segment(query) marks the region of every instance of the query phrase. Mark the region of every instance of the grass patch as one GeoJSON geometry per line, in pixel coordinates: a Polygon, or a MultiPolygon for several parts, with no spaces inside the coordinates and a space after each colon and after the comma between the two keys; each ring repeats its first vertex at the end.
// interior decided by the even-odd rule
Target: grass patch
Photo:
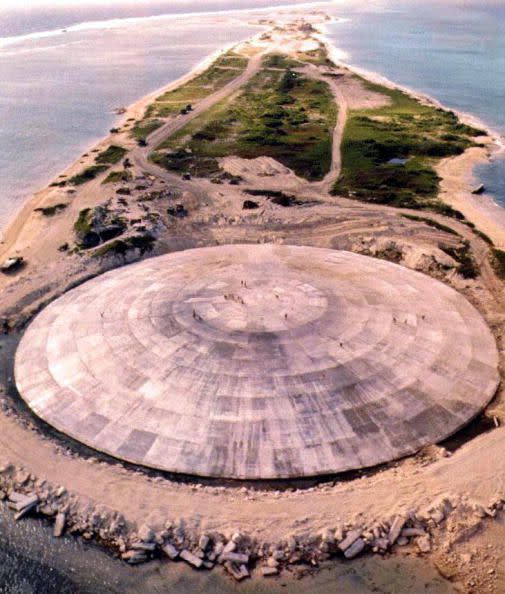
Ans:
{"type": "Polygon", "coordinates": [[[329,59],[328,53],[326,47],[321,43],[317,49],[306,52],[300,52],[296,55],[301,62],[306,62],[321,66],[335,66],[331,59],[329,59]]]}
{"type": "Polygon", "coordinates": [[[331,91],[326,83],[308,79],[288,69],[284,71],[261,70],[235,99],[225,100],[195,119],[158,148],[152,156],[153,161],[171,170],[180,172],[185,171],[197,176],[214,175],[219,171],[217,159],[230,155],[253,159],[260,156],[270,156],[295,171],[297,175],[310,180],[321,180],[331,167],[332,141],[332,131],[336,121],[336,108],[331,91]]]}
{"type": "Polygon", "coordinates": [[[40,207],[35,209],[36,212],[40,212],[43,215],[49,217],[53,216],[57,214],[67,208],[68,204],[63,203],[59,203],[54,205],[46,207],[40,207]]]}
{"type": "Polygon", "coordinates": [[[163,125],[162,121],[158,119],[145,119],[140,121],[136,122],[131,132],[131,134],[135,139],[140,140],[144,140],[153,132],[163,125]]]}
{"type": "Polygon", "coordinates": [[[267,55],[263,60],[262,64],[263,68],[268,69],[274,68],[275,69],[282,69],[295,68],[303,66],[303,65],[300,61],[292,59],[286,55],[276,53],[267,55]]]}
{"type": "Polygon", "coordinates": [[[479,267],[473,256],[468,242],[464,241],[462,245],[458,247],[446,246],[442,244],[439,244],[439,248],[459,263],[458,272],[464,279],[475,279],[479,274],[479,267]]]}
{"type": "Polygon", "coordinates": [[[132,174],[126,170],[120,171],[111,171],[102,183],[104,184],[115,183],[126,182],[132,180],[132,174]]]}
{"type": "MultiPolygon", "coordinates": [[[[229,51],[218,59],[206,70],[185,84],[158,97],[154,103],[149,106],[146,112],[146,118],[166,117],[177,114],[185,107],[201,100],[221,89],[244,71],[248,63],[248,59],[233,52],[229,51]]],[[[143,121],[140,126],[144,126],[143,121]]]]}
{"type": "Polygon", "coordinates": [[[110,145],[106,150],[101,152],[97,155],[95,159],[96,163],[101,164],[108,164],[110,165],[118,163],[128,152],[125,148],[115,145],[110,145]]]}
{"type": "Polygon", "coordinates": [[[493,268],[495,272],[499,278],[505,280],[505,251],[497,248],[493,248],[490,255],[493,268]]]}
{"type": "Polygon", "coordinates": [[[74,224],[74,231],[78,237],[83,237],[92,230],[93,210],[90,208],[86,208],[81,210],[75,223],[74,224]]]}
{"type": "MultiPolygon", "coordinates": [[[[342,174],[333,189],[334,193],[365,201],[411,208],[431,208],[438,202],[439,180],[433,166],[442,158],[460,154],[469,147],[474,145],[472,138],[481,132],[460,123],[456,115],[452,112],[424,104],[397,89],[392,89],[360,79],[362,83],[369,91],[389,97],[390,105],[378,108],[351,111],[346,127],[342,144],[342,174]],[[391,159],[406,159],[405,165],[391,163],[391,159]]],[[[446,209],[446,214],[457,217],[446,209]]]]}
{"type": "Polygon", "coordinates": [[[421,217],[415,215],[403,214],[403,217],[410,220],[424,223],[429,226],[435,228],[440,231],[458,236],[460,236],[460,234],[450,227],[446,225],[440,223],[434,220],[429,218],[421,217]]]}
{"type": "Polygon", "coordinates": [[[94,179],[99,175],[108,169],[108,165],[93,165],[85,169],[80,173],[74,176],[69,179],[69,183],[76,185],[81,185],[90,181],[94,179]]]}

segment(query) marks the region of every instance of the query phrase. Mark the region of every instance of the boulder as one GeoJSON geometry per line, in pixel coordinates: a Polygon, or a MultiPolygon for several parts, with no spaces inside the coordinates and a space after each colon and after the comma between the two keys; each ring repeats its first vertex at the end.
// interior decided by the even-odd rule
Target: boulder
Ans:
{"type": "Polygon", "coordinates": [[[201,568],[203,564],[203,560],[195,555],[186,549],[180,552],[180,558],[187,562],[189,564],[196,568],[201,568]]]}
{"type": "Polygon", "coordinates": [[[66,517],[65,513],[61,512],[59,512],[56,516],[55,522],[53,528],[53,536],[57,537],[61,537],[63,533],[65,527],[66,517]]]}
{"type": "Polygon", "coordinates": [[[338,544],[338,548],[342,551],[346,551],[361,535],[361,530],[353,530],[349,532],[348,532],[344,539],[338,544]]]}
{"type": "Polygon", "coordinates": [[[344,555],[347,559],[352,559],[358,555],[364,550],[365,546],[365,542],[362,538],[358,538],[350,547],[345,550],[344,555]]]}

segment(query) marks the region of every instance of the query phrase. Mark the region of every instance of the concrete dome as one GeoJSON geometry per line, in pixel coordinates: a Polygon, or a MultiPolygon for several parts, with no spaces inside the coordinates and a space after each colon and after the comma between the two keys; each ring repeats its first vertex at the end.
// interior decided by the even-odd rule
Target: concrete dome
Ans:
{"type": "Polygon", "coordinates": [[[34,412],[58,430],[98,450],[135,463],[173,472],[216,477],[259,479],[311,476],[371,466],[404,456],[452,434],[483,409],[496,392],[498,356],[494,339],[480,314],[456,291],[426,276],[388,262],[345,252],[314,248],[265,245],[239,245],[190,250],[155,258],[106,273],[72,290],[46,307],[29,326],[17,350],[15,372],[19,392],[34,412]]]}

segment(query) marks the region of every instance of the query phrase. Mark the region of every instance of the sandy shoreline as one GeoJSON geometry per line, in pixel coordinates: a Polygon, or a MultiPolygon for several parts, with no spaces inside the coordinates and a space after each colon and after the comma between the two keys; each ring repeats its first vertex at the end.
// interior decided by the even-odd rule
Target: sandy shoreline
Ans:
{"type": "MultiPolygon", "coordinates": [[[[503,142],[499,134],[485,123],[471,114],[455,111],[463,123],[485,129],[489,137],[485,138],[486,149],[469,149],[462,155],[444,160],[436,167],[441,179],[440,198],[464,214],[466,218],[492,239],[498,248],[505,248],[505,208],[495,202],[491,196],[484,195],[474,196],[472,192],[478,184],[474,171],[477,166],[488,161],[493,155],[504,150],[503,142]]],[[[336,63],[375,83],[402,90],[415,98],[445,109],[450,109],[434,98],[408,87],[396,83],[379,74],[347,63],[344,58],[345,52],[336,46],[329,38],[324,25],[319,25],[322,34],[315,35],[327,48],[330,58],[336,63]]],[[[198,63],[191,71],[179,78],[149,93],[127,107],[125,112],[117,125],[122,127],[128,119],[141,117],[146,107],[158,96],[182,85],[206,69],[219,56],[238,44],[234,42],[218,49],[198,63]]],[[[13,216],[3,231],[0,230],[0,257],[5,257],[14,244],[34,209],[42,205],[50,198],[51,188],[45,187],[30,197],[13,216]]],[[[82,169],[82,155],[61,171],[57,178],[65,175],[69,177],[82,169]]],[[[89,145],[85,153],[94,148],[101,148],[114,140],[114,135],[109,134],[89,145]]],[[[246,20],[258,13],[269,11],[265,8],[241,12],[246,20]]],[[[325,3],[308,3],[312,9],[325,3]]],[[[224,15],[215,15],[217,21],[224,15]]],[[[259,34],[246,39],[255,39],[259,34]]],[[[340,19],[333,17],[333,22],[340,19]]],[[[233,10],[229,15],[233,17],[233,10]]],[[[177,14],[174,19],[180,18],[177,14]]]]}
{"type": "MultiPolygon", "coordinates": [[[[505,249],[505,208],[499,204],[490,196],[485,194],[477,196],[471,193],[479,184],[475,172],[476,166],[490,161],[493,156],[500,154],[505,150],[503,137],[498,132],[474,115],[453,109],[463,123],[485,130],[487,136],[477,140],[486,145],[483,149],[475,148],[467,149],[462,155],[445,159],[435,168],[441,178],[439,198],[459,211],[482,232],[489,236],[498,248],[505,249]]],[[[330,58],[336,63],[372,82],[394,89],[398,89],[419,100],[448,111],[452,109],[434,98],[405,85],[398,84],[380,74],[350,64],[345,61],[345,52],[336,46],[329,38],[323,26],[323,34],[319,37],[328,50],[330,58]]]]}

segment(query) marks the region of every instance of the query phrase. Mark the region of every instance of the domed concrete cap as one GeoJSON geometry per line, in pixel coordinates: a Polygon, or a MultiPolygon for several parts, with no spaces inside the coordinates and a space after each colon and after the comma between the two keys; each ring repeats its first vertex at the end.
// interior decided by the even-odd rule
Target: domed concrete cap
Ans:
{"type": "Polygon", "coordinates": [[[410,454],[427,444],[438,442],[459,429],[483,409],[498,388],[498,356],[495,341],[483,319],[464,297],[438,281],[394,264],[350,253],[323,249],[266,245],[238,245],[189,250],[155,258],[103,274],[58,298],[37,316],[26,331],[16,354],[15,376],[20,393],[34,413],[60,431],[93,448],[131,462],[172,472],[215,477],[261,479],[313,476],[372,466],[410,454]]]}

